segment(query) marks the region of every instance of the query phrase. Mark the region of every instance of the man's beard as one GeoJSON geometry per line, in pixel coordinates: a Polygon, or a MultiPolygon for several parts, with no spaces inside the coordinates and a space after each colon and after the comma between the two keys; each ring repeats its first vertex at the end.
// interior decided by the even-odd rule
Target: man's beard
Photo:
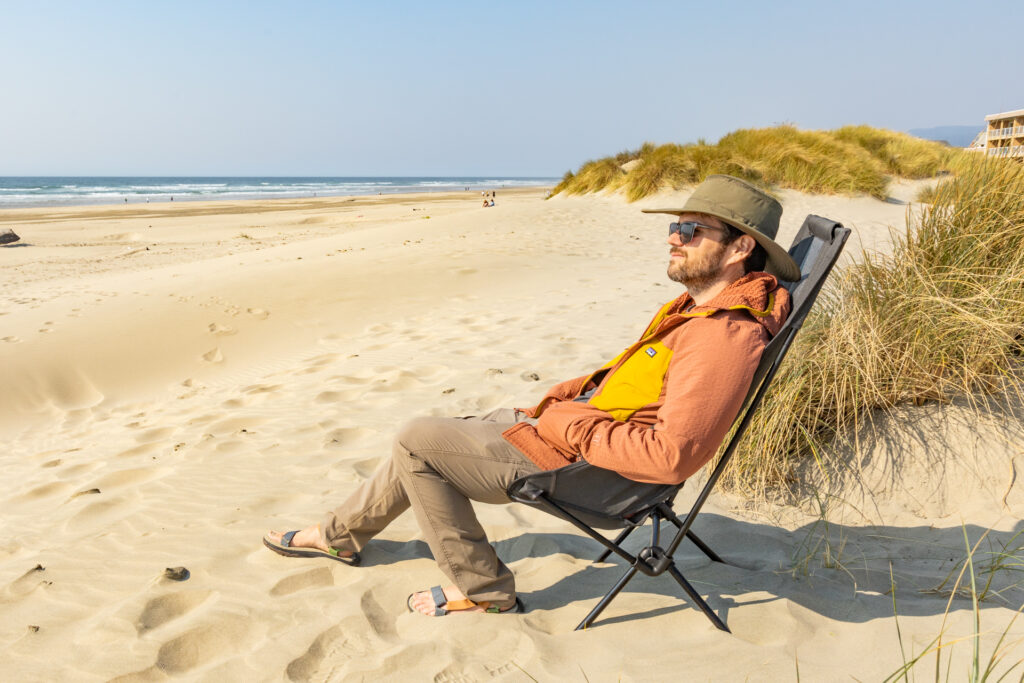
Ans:
{"type": "MultiPolygon", "coordinates": [[[[667,272],[669,278],[686,286],[688,292],[692,295],[707,289],[718,281],[722,271],[721,258],[725,250],[724,245],[720,245],[711,253],[703,255],[699,260],[694,258],[691,252],[687,253],[683,259],[670,261],[667,272]]],[[[673,253],[681,253],[683,249],[672,249],[673,253]]]]}

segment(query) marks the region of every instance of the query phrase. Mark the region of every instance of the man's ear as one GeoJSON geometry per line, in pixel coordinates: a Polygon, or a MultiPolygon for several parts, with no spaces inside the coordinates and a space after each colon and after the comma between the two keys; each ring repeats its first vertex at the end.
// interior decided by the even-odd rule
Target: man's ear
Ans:
{"type": "Polygon", "coordinates": [[[731,252],[727,259],[727,264],[741,263],[751,254],[756,247],[757,243],[753,238],[748,235],[743,235],[730,243],[731,252]]]}

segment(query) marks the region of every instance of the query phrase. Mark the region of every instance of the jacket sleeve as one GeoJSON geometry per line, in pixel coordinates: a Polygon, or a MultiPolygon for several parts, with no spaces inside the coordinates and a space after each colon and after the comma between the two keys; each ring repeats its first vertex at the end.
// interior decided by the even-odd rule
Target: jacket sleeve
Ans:
{"type": "Polygon", "coordinates": [[[553,403],[557,401],[570,401],[581,393],[584,385],[591,375],[584,376],[561,382],[551,387],[537,406],[523,411],[528,417],[535,417],[540,406],[553,403]]]}
{"type": "Polygon", "coordinates": [[[673,356],[667,373],[663,400],[654,425],[616,421],[606,413],[588,406],[586,411],[569,409],[542,416],[537,429],[548,438],[560,433],[566,444],[575,448],[590,464],[615,471],[635,481],[658,483],[680,483],[691,476],[713,457],[739,411],[768,338],[767,333],[757,322],[728,314],[686,322],[673,346],[673,356]]]}

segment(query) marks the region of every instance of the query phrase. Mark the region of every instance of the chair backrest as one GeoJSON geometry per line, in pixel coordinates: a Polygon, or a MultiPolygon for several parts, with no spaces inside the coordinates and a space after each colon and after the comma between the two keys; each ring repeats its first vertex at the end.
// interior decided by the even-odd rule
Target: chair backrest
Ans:
{"type": "Polygon", "coordinates": [[[816,299],[826,279],[836,262],[851,232],[837,222],[813,214],[808,215],[797,234],[789,250],[790,255],[800,268],[801,278],[794,282],[779,282],[791,294],[791,312],[780,331],[766,347],[756,370],[744,404],[748,406],[772,367],[777,367],[781,360],[780,354],[801,327],[816,299]]]}
{"type": "Polygon", "coordinates": [[[782,328],[765,348],[738,419],[739,423],[719,461],[699,494],[670,547],[670,555],[682,539],[731,458],[733,452],[740,441],[791,344],[813,305],[828,275],[834,266],[851,232],[839,223],[816,215],[808,215],[788,251],[801,270],[800,281],[780,283],[791,293],[791,312],[782,328]]]}

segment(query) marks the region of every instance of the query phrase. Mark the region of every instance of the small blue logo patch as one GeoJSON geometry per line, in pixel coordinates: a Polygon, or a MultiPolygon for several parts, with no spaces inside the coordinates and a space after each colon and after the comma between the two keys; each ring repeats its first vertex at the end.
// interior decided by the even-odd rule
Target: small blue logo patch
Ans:
{"type": "Polygon", "coordinates": [[[656,350],[652,347],[648,347],[645,351],[645,352],[649,357],[653,358],[656,354],[656,350]]]}

